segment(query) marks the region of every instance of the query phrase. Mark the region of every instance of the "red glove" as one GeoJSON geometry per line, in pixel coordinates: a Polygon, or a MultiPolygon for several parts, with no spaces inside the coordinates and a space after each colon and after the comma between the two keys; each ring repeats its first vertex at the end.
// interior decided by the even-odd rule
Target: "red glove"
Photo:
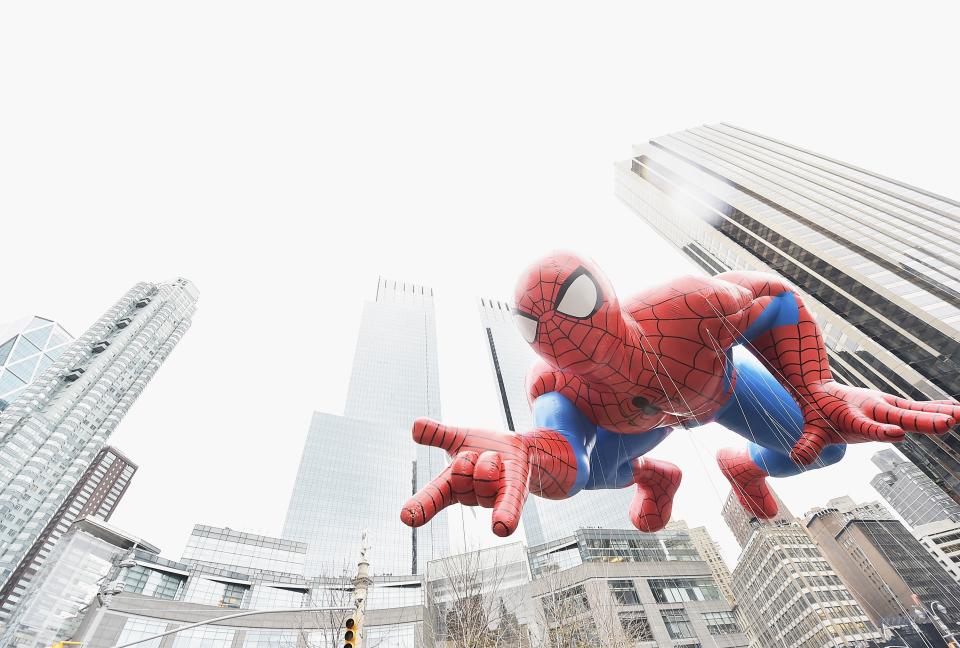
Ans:
{"type": "Polygon", "coordinates": [[[792,449],[791,458],[800,465],[808,465],[814,462],[824,447],[831,444],[854,443],[871,441],[896,442],[902,441],[906,432],[937,435],[946,433],[960,418],[960,403],[952,400],[918,401],[903,399],[878,391],[841,385],[831,379],[806,386],[805,393],[800,393],[798,399],[805,421],[802,435],[792,449]]]}
{"type": "Polygon", "coordinates": [[[453,427],[422,417],[413,424],[413,438],[418,444],[441,448],[451,456],[453,463],[405,504],[401,513],[401,520],[410,527],[422,526],[444,508],[455,502],[465,505],[492,508],[492,531],[503,538],[513,533],[519,524],[522,508],[529,491],[541,496],[556,499],[565,497],[573,485],[577,474],[576,460],[569,442],[560,434],[552,430],[538,429],[524,434],[453,427]]]}

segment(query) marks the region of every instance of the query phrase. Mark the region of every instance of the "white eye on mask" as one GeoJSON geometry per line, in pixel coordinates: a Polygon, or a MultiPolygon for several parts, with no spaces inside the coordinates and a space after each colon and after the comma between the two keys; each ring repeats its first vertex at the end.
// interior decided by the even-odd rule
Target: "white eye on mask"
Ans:
{"type": "Polygon", "coordinates": [[[558,313],[581,319],[587,318],[593,315],[602,303],[602,296],[594,280],[585,270],[581,268],[574,272],[567,280],[561,288],[558,297],[558,303],[555,309],[558,313]]]}
{"type": "Polygon", "coordinates": [[[523,313],[515,311],[514,318],[517,326],[522,336],[528,343],[532,344],[536,339],[538,327],[538,323],[537,319],[523,313]]]}

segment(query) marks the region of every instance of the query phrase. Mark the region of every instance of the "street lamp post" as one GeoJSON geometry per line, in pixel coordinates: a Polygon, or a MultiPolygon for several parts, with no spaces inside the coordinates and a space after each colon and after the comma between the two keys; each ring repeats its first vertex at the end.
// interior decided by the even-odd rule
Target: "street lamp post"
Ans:
{"type": "Polygon", "coordinates": [[[946,607],[938,600],[934,600],[930,602],[928,608],[934,623],[938,626],[938,630],[943,636],[943,638],[952,642],[956,639],[955,633],[947,625],[941,618],[939,611],[946,611],[946,607]]]}

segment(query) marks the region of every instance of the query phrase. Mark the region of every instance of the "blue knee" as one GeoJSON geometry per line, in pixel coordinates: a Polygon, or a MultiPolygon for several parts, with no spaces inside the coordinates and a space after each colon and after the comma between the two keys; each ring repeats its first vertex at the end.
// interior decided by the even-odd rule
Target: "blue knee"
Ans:
{"type": "Polygon", "coordinates": [[[818,468],[831,465],[839,461],[844,457],[846,450],[846,444],[828,445],[821,453],[817,460],[810,466],[807,468],[818,468]]]}

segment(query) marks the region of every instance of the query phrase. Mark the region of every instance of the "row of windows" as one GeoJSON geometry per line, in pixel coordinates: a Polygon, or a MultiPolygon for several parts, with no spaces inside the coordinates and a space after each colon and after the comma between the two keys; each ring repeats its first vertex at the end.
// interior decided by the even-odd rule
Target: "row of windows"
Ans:
{"type": "Polygon", "coordinates": [[[693,601],[720,600],[720,593],[714,581],[709,578],[683,578],[681,579],[649,579],[648,583],[655,600],[659,603],[671,603],[693,601]]]}

